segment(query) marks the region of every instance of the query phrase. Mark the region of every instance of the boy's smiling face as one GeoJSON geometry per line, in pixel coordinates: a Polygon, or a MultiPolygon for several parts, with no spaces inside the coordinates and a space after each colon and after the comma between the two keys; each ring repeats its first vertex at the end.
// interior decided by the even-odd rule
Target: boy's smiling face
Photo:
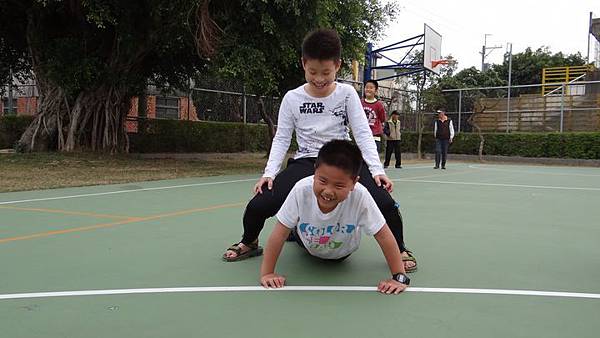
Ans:
{"type": "Polygon", "coordinates": [[[305,78],[309,86],[311,95],[318,96],[327,96],[331,91],[331,87],[335,80],[337,71],[340,69],[341,61],[312,59],[302,58],[302,63],[305,73],[305,78]]]}
{"type": "Polygon", "coordinates": [[[376,94],[377,94],[377,90],[376,86],[372,83],[371,82],[367,82],[365,85],[364,90],[365,88],[365,96],[367,99],[371,99],[375,98],[376,94]]]}
{"type": "Polygon", "coordinates": [[[325,213],[333,211],[337,205],[347,198],[349,194],[353,189],[359,177],[354,178],[346,171],[334,166],[322,163],[315,170],[313,187],[313,191],[317,199],[320,210],[325,213]]]}

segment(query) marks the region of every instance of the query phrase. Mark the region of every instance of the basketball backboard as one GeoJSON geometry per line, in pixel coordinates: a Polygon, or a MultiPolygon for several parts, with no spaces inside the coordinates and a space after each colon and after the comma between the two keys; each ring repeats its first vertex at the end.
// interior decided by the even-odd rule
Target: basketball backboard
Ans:
{"type": "Polygon", "coordinates": [[[434,62],[442,59],[441,50],[442,36],[426,24],[424,26],[424,51],[423,64],[424,68],[428,69],[436,74],[439,74],[441,67],[442,63],[434,62]]]}

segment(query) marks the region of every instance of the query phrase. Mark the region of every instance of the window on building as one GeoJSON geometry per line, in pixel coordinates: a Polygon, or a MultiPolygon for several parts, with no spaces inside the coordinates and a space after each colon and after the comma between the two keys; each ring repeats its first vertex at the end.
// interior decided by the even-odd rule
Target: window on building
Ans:
{"type": "Polygon", "coordinates": [[[163,119],[179,119],[179,97],[156,97],[156,118],[163,119]]]}
{"type": "Polygon", "coordinates": [[[5,115],[16,115],[17,109],[17,102],[16,98],[13,98],[12,101],[12,110],[10,110],[11,106],[8,97],[3,97],[2,99],[2,103],[3,111],[5,115]]]}

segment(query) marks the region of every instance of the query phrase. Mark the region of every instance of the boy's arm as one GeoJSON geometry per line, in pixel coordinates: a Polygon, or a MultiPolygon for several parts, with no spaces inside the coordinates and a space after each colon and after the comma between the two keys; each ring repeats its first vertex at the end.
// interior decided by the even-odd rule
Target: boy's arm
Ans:
{"type": "Polygon", "coordinates": [[[284,159],[291,142],[291,138],[295,127],[292,111],[292,106],[290,105],[288,95],[286,95],[282,101],[279,112],[276,133],[273,139],[268,161],[264,172],[263,177],[274,178],[281,168],[284,159]]]}
{"type": "Polygon", "coordinates": [[[394,236],[389,228],[386,223],[374,236],[380,247],[385,257],[389,267],[392,275],[399,273],[405,273],[404,265],[402,262],[402,257],[397,243],[394,236]]]}
{"type": "Polygon", "coordinates": [[[261,267],[261,285],[268,288],[270,287],[277,288],[283,287],[285,282],[285,277],[278,275],[274,273],[275,267],[283,246],[291,230],[278,221],[269,237],[265,248],[264,255],[261,267]]]}
{"type": "MultiPolygon", "coordinates": [[[[395,239],[386,223],[374,236],[382,250],[388,264],[392,276],[397,275],[402,275],[407,278],[405,275],[405,271],[400,251],[395,239]]],[[[409,279],[406,280],[406,284],[399,282],[392,277],[391,278],[380,281],[378,285],[378,291],[382,293],[391,294],[398,294],[406,289],[409,283],[409,279]]]]}
{"type": "Polygon", "coordinates": [[[379,101],[380,104],[379,115],[378,117],[382,124],[385,124],[386,122],[386,114],[384,104],[379,101]]]}

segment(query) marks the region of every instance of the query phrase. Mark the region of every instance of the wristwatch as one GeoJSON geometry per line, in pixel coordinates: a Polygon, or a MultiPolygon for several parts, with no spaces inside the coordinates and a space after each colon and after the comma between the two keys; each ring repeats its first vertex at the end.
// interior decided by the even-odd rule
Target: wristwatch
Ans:
{"type": "Polygon", "coordinates": [[[392,279],[408,286],[410,283],[410,278],[404,274],[402,273],[399,273],[392,275],[392,279]]]}

